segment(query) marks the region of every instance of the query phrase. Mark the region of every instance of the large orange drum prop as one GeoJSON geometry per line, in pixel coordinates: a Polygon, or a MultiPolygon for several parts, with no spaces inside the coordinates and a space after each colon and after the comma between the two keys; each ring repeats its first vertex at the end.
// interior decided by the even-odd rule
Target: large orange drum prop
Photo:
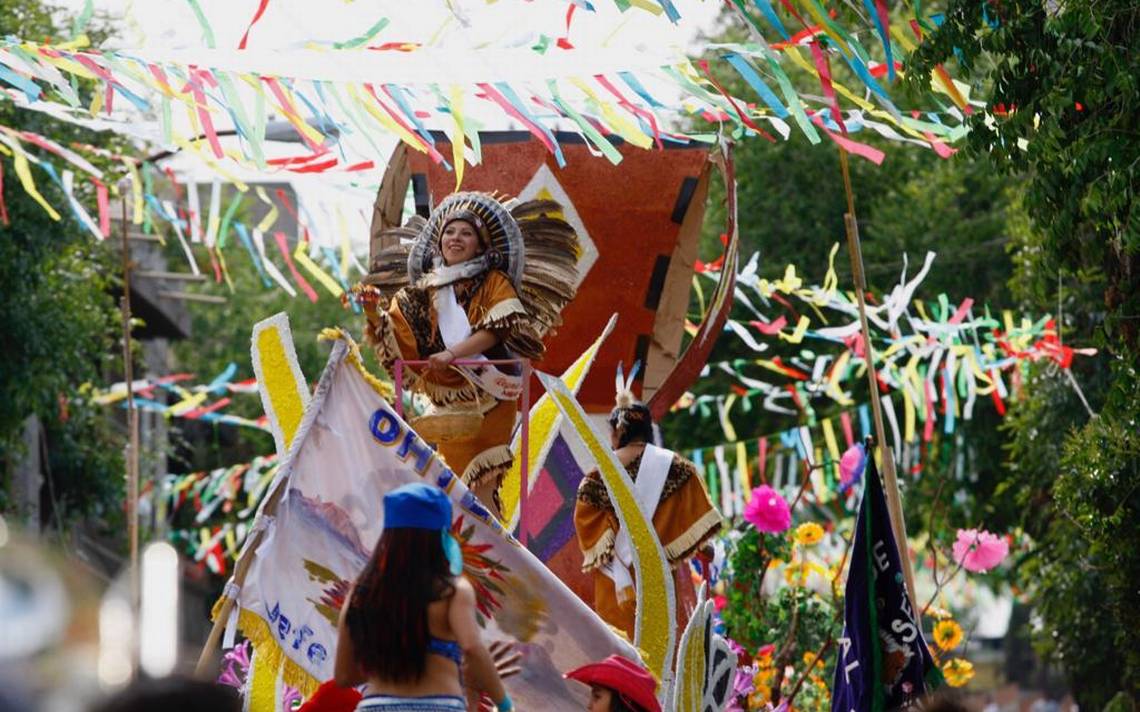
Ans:
{"type": "MultiPolygon", "coordinates": [[[[608,413],[614,404],[613,375],[620,360],[628,367],[637,359],[645,365],[634,388],[660,417],[696,377],[727,315],[735,256],[735,197],[730,158],[719,146],[667,144],[665,150],[645,150],[618,143],[623,159],[618,165],[596,159],[578,134],[560,133],[557,137],[567,160],[560,170],[545,147],[528,132],[481,133],[482,163],[466,169],[461,186],[456,186],[456,175],[402,145],[393,154],[378,195],[372,222],[372,256],[382,249],[381,229],[403,223],[405,201],[410,183],[416,212],[427,217],[435,204],[457,189],[506,193],[522,199],[551,198],[564,206],[564,217],[576,229],[583,251],[579,263],[581,278],[577,296],[563,311],[564,324],[547,341],[547,353],[538,367],[547,373],[561,373],[600,333],[613,313],[620,314],[615,331],[607,338],[577,398],[589,413],[608,413]],[[719,165],[728,184],[726,269],[704,324],[683,358],[680,352],[711,172],[719,165]]],[[[530,473],[535,483],[527,502],[531,508],[527,546],[586,601],[592,600],[592,584],[580,572],[581,556],[574,538],[572,515],[576,490],[583,473],[565,442],[557,439],[540,473],[530,473]]],[[[443,155],[452,155],[445,135],[436,134],[437,148],[443,155]]]]}

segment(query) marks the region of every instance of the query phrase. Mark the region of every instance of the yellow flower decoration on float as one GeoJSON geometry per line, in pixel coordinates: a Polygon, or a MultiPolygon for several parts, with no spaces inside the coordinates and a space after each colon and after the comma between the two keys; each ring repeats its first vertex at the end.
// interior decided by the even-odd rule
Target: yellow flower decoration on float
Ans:
{"type": "Polygon", "coordinates": [[[795,529],[793,537],[795,544],[806,547],[817,545],[822,539],[824,534],[823,528],[818,524],[814,522],[807,522],[800,525],[795,529]]]}
{"type": "Polygon", "coordinates": [[[942,667],[943,676],[947,683],[952,687],[961,687],[967,684],[974,676],[974,667],[971,662],[962,658],[955,658],[946,662],[942,667]]]}
{"type": "Polygon", "coordinates": [[[963,636],[963,631],[959,624],[952,620],[946,619],[938,622],[935,626],[933,632],[934,641],[942,651],[947,651],[954,649],[961,643],[963,636]]]}
{"type": "Polygon", "coordinates": [[[802,563],[792,562],[785,568],[784,573],[785,580],[788,585],[795,586],[806,586],[808,578],[814,572],[825,578],[828,576],[828,571],[818,564],[814,562],[807,561],[802,563]]]}

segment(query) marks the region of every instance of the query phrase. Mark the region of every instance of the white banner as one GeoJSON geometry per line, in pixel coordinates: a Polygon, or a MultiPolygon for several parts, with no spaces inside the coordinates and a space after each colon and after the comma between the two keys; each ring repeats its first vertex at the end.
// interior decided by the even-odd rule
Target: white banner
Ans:
{"type": "Polygon", "coordinates": [[[518,709],[581,710],[586,688],[566,684],[560,673],[617,652],[637,660],[637,653],[497,523],[467,489],[370,386],[347,356],[348,344],[338,340],[274,486],[283,488],[274,517],[260,516],[268,528],[240,593],[241,627],[262,654],[285,657],[285,681],[321,682],[333,676],[338,610],[382,531],[382,497],[390,489],[421,477],[446,489],[455,504],[455,532],[463,547],[466,575],[476,588],[485,640],[512,639],[523,656],[523,673],[505,681],[518,709]]]}

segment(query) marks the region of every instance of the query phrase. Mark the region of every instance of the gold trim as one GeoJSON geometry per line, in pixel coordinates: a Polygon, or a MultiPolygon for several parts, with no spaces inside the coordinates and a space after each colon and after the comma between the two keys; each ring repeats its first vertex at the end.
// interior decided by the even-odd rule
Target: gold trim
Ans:
{"type": "Polygon", "coordinates": [[[672,564],[691,555],[696,549],[721,528],[723,521],[716,508],[710,510],[699,519],[687,530],[664,547],[666,553],[672,564]]]}
{"type": "Polygon", "coordinates": [[[491,329],[502,328],[511,324],[516,320],[507,321],[509,317],[517,315],[524,318],[529,317],[529,315],[520,299],[513,297],[498,302],[485,311],[475,329],[491,329]]]}
{"type": "MultiPolygon", "coordinates": [[[[268,623],[250,610],[240,609],[238,628],[251,642],[257,658],[272,669],[280,669],[283,682],[287,685],[296,689],[306,698],[314,694],[321,683],[280,649],[268,623]]],[[[330,655],[335,654],[335,650],[329,650],[330,655]]]]}
{"type": "Polygon", "coordinates": [[[612,559],[616,541],[616,532],[611,528],[607,528],[596,544],[588,550],[583,550],[583,559],[582,572],[594,571],[607,563],[612,559]]]}
{"type": "MultiPolygon", "coordinates": [[[[318,339],[326,341],[343,340],[349,348],[345,359],[355,367],[367,384],[379,395],[390,403],[394,401],[394,389],[392,384],[383,381],[373,374],[364,366],[359,346],[355,340],[344,330],[340,328],[325,328],[318,334],[318,339]]],[[[385,333],[392,335],[391,329],[387,329],[385,333]]],[[[365,335],[369,332],[366,328],[365,335]]]]}

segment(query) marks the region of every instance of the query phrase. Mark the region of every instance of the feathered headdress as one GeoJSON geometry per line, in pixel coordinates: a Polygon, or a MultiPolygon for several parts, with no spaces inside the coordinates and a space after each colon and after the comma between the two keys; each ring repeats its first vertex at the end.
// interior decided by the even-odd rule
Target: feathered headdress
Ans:
{"type": "Polygon", "coordinates": [[[609,423],[622,441],[631,437],[649,442],[653,440],[653,426],[651,413],[646,405],[637,400],[632,391],[632,386],[640,368],[640,361],[635,361],[628,377],[623,375],[623,364],[619,362],[615,378],[615,407],[610,414],[609,423]]]}
{"type": "Polygon", "coordinates": [[[633,365],[628,378],[624,377],[623,370],[623,362],[619,362],[615,375],[615,407],[618,409],[627,409],[638,402],[632,391],[632,385],[640,368],[640,361],[638,360],[633,365]]]}
{"type": "Polygon", "coordinates": [[[482,192],[458,192],[443,199],[428,219],[415,215],[403,226],[386,230],[381,234],[397,240],[394,246],[383,250],[373,258],[369,275],[362,281],[376,287],[388,298],[404,286],[419,283],[436,268],[440,235],[448,222],[472,216],[483,223],[476,228],[489,237],[490,243],[481,257],[485,269],[499,269],[510,279],[541,335],[561,324],[560,310],[575,296],[579,247],[576,232],[565,220],[557,216],[563,208],[555,201],[535,200],[520,202],[516,199],[482,192]]]}

